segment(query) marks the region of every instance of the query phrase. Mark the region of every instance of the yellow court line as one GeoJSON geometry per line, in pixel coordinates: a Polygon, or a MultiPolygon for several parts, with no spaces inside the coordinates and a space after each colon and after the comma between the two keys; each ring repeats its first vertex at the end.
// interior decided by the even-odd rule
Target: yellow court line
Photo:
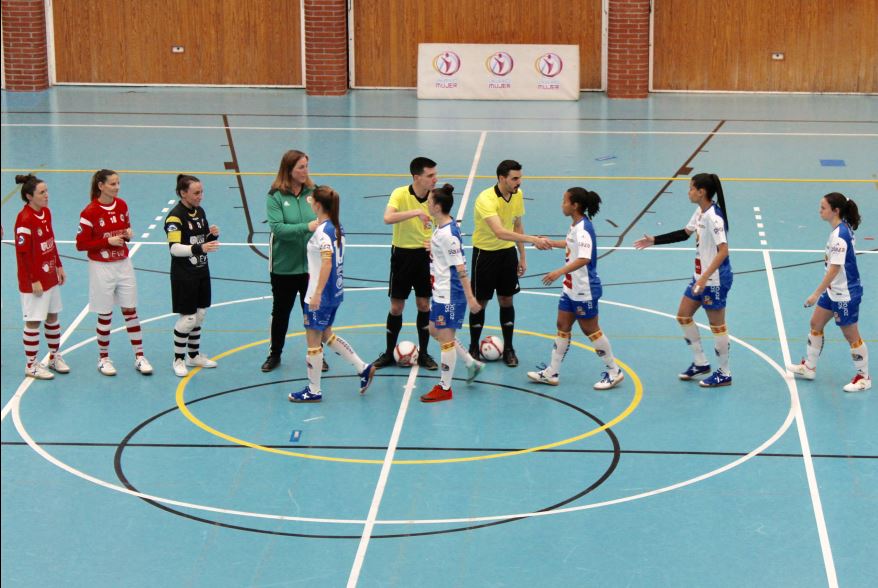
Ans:
{"type": "Polygon", "coordinates": [[[0,202],[0,206],[4,204],[9,200],[12,195],[20,190],[20,189],[17,184],[15,187],[2,198],[2,202],[0,202]]]}
{"type": "MultiPolygon", "coordinates": [[[[635,389],[633,399],[624,410],[610,421],[599,427],[573,437],[521,450],[497,453],[479,456],[441,459],[417,460],[393,460],[394,465],[413,465],[457,463],[488,460],[536,452],[572,443],[592,436],[617,424],[629,416],[640,403],[643,393],[643,385],[636,373],[626,364],[617,359],[617,363],[630,377],[635,389]]],[[[176,404],[183,415],[194,424],[209,433],[233,443],[251,448],[281,455],[333,462],[383,465],[383,460],[340,458],[289,451],[268,447],[237,438],[210,427],[192,414],[184,400],[185,389],[188,383],[202,368],[194,368],[181,381],[176,390],[176,404]]],[[[266,344],[270,339],[264,339],[228,350],[212,358],[216,361],[252,347],[266,344]]],[[[385,327],[383,323],[334,327],[334,330],[346,330],[379,327],[385,327]]],[[[553,340],[556,336],[515,329],[516,333],[553,340]]],[[[572,345],[594,352],[594,348],[572,340],[572,345]]],[[[304,335],[304,331],[286,335],[290,338],[304,335]]],[[[499,326],[486,329],[500,330],[499,326]]]]}
{"type": "MultiPolygon", "coordinates": [[[[524,180],[554,180],[633,181],[689,181],[689,177],[645,176],[578,176],[526,175],[524,180]]],[[[116,170],[121,174],[162,175],[176,175],[182,173],[193,175],[216,176],[251,176],[274,177],[277,172],[253,172],[177,170],[116,170]]],[[[820,183],[875,183],[874,179],[805,178],[724,178],[724,182],[820,183]]],[[[410,174],[386,173],[312,173],[312,177],[351,177],[374,178],[411,178],[410,174]]],[[[94,169],[41,169],[39,173],[81,173],[94,174],[94,169]]],[[[454,179],[466,179],[470,175],[454,174],[442,174],[441,178],[454,179]]],[[[26,172],[31,170],[12,168],[2,168],[3,173],[26,172]]],[[[496,175],[477,175],[473,178],[495,180],[496,175]]]]}

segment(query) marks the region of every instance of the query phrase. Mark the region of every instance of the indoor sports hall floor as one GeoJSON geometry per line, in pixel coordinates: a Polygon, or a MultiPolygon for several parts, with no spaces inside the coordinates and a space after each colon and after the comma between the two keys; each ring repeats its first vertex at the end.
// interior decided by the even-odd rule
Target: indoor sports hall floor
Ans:
{"type": "MultiPolygon", "coordinates": [[[[303,91],[57,87],[43,94],[2,94],[2,452],[2,581],[5,586],[875,586],[878,518],[878,390],[848,395],[840,389],[854,375],[847,345],[831,324],[815,382],[794,382],[782,366],[802,357],[810,312],[801,303],[820,281],[828,226],[817,217],[819,198],[837,190],[857,200],[864,220],[856,236],[866,293],[859,325],[878,365],[878,101],[874,96],[654,95],[643,101],[614,101],[587,92],[578,103],[418,102],[411,91],[360,91],[343,98],[307,98],[303,91]],[[456,190],[455,213],[470,234],[474,197],[493,183],[496,164],[507,157],[524,163],[527,232],[562,236],[568,228],[559,205],[564,189],[581,184],[603,196],[597,227],[604,294],[600,320],[628,377],[617,390],[593,391],[603,366],[577,331],[557,388],[529,384],[524,372],[550,357],[559,289],[542,287],[539,276],[562,265],[563,252],[527,251],[528,270],[516,300],[518,369],[491,363],[472,387],[456,381],[454,401],[424,406],[416,398],[435,383],[436,372],[384,369],[364,397],[350,368],[331,353],[322,404],[293,406],[285,397],[304,380],[302,331],[296,313],[280,369],[263,374],[270,310],[264,197],[283,151],[294,147],[308,152],[315,179],[339,190],[348,242],[345,301],[336,320],[340,331],[368,361],[383,349],[390,231],[381,220],[389,191],[410,181],[407,164],[416,155],[429,155],[456,190]],[[688,220],[687,177],[712,171],[724,178],[735,279],[728,308],[734,386],[709,391],[675,377],[692,359],[673,316],[692,269],[694,241],[637,252],[631,246],[640,235],[680,229],[688,220]],[[94,169],[118,169],[135,228],[133,251],[147,355],[157,370],[150,378],[136,373],[125,329],[114,333],[110,350],[120,374],[110,379],[96,372],[95,316],[87,313],[87,263],[72,243],[94,169]],[[24,380],[20,309],[11,231],[21,203],[13,175],[32,170],[48,182],[55,228],[69,281],[63,290],[63,347],[73,372],[49,382],[24,380]],[[183,170],[203,178],[208,219],[221,227],[222,248],[210,257],[214,298],[201,342],[220,367],[178,379],[173,375],[168,253],[161,222],[174,200],[174,176],[183,170]]],[[[414,300],[409,301],[403,338],[414,340],[414,300]]],[[[498,325],[496,300],[487,308],[488,325],[498,325]]]]}

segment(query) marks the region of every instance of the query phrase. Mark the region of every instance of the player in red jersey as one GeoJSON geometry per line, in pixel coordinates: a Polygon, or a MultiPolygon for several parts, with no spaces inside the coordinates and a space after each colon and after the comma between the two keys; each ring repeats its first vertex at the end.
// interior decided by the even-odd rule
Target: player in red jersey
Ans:
{"type": "Polygon", "coordinates": [[[15,227],[15,240],[19,287],[24,321],[23,340],[26,358],[25,375],[38,379],[51,379],[55,376],[49,369],[62,374],[70,371],[59,350],[61,332],[58,315],[62,308],[60,289],[66,278],[55,243],[51,213],[48,207],[48,189],[46,183],[32,174],[16,176],[16,184],[22,184],[21,197],[26,204],[16,218],[15,227]],[[41,321],[44,323],[44,331],[50,352],[47,367],[36,360],[39,349],[39,330],[41,321]]]}
{"type": "Polygon", "coordinates": [[[132,236],[128,207],[124,200],[117,197],[120,189],[120,179],[115,171],[103,169],[93,174],[91,186],[91,202],[82,210],[76,244],[78,250],[87,252],[89,260],[89,309],[98,314],[97,339],[99,350],[98,370],[104,375],[111,376],[117,374],[109,355],[109,339],[113,308],[120,305],[135,356],[135,369],[145,375],[151,374],[154,370],[143,354],[141,328],[136,309],[137,297],[135,273],[129,257],[127,243],[132,236]]]}

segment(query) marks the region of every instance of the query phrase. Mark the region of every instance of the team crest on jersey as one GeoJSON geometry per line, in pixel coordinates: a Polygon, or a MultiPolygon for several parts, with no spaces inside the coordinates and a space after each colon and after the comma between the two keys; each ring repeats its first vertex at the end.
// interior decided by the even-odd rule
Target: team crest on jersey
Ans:
{"type": "Polygon", "coordinates": [[[79,225],[77,229],[77,234],[80,234],[82,231],[83,230],[81,225],[79,225]]]}
{"type": "Polygon", "coordinates": [[[43,234],[42,230],[41,228],[37,228],[37,234],[40,238],[43,234]]]}
{"type": "Polygon", "coordinates": [[[120,215],[121,222],[122,221],[124,224],[126,217],[124,213],[120,215]]]}
{"type": "Polygon", "coordinates": [[[49,264],[45,263],[42,265],[42,269],[44,273],[48,273],[50,271],[50,267],[49,264]]]}
{"type": "Polygon", "coordinates": [[[441,326],[439,327],[445,326],[446,323],[444,315],[438,315],[436,318],[435,322],[437,326],[441,326]]]}
{"type": "Polygon", "coordinates": [[[193,230],[193,226],[192,223],[187,221],[188,227],[190,231],[193,230]]]}
{"type": "Polygon", "coordinates": [[[22,233],[18,238],[18,243],[19,245],[23,245],[25,242],[25,237],[22,233]]]}
{"type": "Polygon", "coordinates": [[[99,221],[99,226],[101,227],[105,226],[105,222],[103,218],[100,218],[99,221]]]}
{"type": "Polygon", "coordinates": [[[703,304],[707,305],[711,305],[713,301],[712,300],[710,296],[706,295],[704,295],[703,298],[703,304]]]}

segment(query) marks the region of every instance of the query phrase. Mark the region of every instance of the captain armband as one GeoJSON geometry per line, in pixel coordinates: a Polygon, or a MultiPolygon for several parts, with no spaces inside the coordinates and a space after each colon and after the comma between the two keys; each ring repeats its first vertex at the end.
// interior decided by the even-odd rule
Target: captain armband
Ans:
{"type": "Polygon", "coordinates": [[[655,236],[654,241],[655,245],[669,244],[688,240],[689,236],[690,236],[685,229],[678,230],[655,236]]]}

